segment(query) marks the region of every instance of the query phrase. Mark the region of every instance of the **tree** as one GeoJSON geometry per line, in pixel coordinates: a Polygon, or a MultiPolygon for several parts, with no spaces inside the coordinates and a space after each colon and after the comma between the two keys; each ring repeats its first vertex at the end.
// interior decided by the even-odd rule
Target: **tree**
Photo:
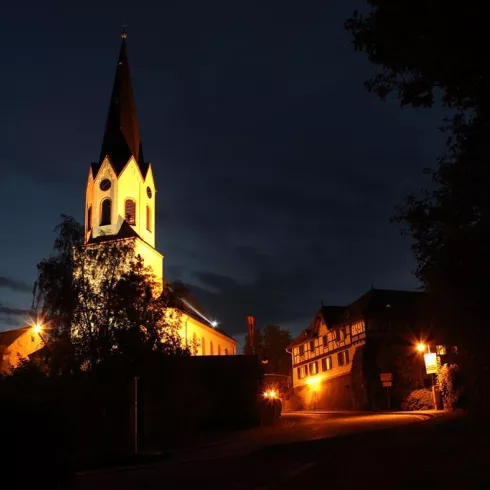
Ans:
{"type": "Polygon", "coordinates": [[[438,160],[430,189],[408,197],[394,218],[404,227],[402,231],[413,238],[413,249],[417,263],[416,275],[439,302],[439,323],[449,335],[451,341],[462,347],[471,375],[474,407],[484,415],[490,407],[490,386],[487,374],[490,367],[490,334],[486,324],[487,302],[490,292],[490,260],[488,253],[490,242],[490,108],[490,68],[484,35],[486,19],[481,14],[479,1],[458,2],[398,0],[370,0],[370,12],[364,15],[356,13],[346,23],[347,30],[351,32],[355,48],[366,53],[370,61],[379,67],[378,73],[365,83],[367,89],[383,99],[390,95],[398,97],[402,106],[431,107],[437,103],[452,111],[445,128],[448,133],[447,150],[438,160]]]}
{"type": "MultiPolygon", "coordinates": [[[[255,341],[256,353],[262,360],[267,361],[266,367],[266,371],[272,373],[290,375],[291,369],[291,356],[286,350],[292,341],[291,333],[287,330],[282,329],[278,326],[274,325],[269,325],[262,331],[256,328],[255,335],[255,341]]],[[[250,344],[249,334],[246,334],[245,343],[243,350],[244,354],[249,355],[253,354],[253,350],[250,344]]]]}
{"type": "Polygon", "coordinates": [[[51,343],[51,368],[57,372],[72,372],[82,369],[87,370],[108,362],[123,364],[127,366],[138,366],[153,355],[185,354],[178,331],[180,324],[180,315],[172,306],[174,300],[172,292],[165,288],[161,290],[150,270],[145,267],[140,257],[135,255],[132,240],[105,241],[92,245],[83,245],[82,227],[72,218],[64,216],[58,228],[59,235],[55,242],[55,254],[39,263],[35,294],[35,308],[42,316],[48,327],[47,333],[55,341],[51,343]]]}

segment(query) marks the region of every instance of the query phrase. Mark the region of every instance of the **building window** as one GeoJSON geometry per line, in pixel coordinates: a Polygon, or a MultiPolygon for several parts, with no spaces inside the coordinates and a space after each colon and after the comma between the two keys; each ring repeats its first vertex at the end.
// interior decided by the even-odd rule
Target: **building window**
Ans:
{"type": "Polygon", "coordinates": [[[92,206],[89,206],[87,213],[87,231],[90,232],[92,228],[92,206]]]}
{"type": "Polygon", "coordinates": [[[303,344],[299,346],[299,355],[302,356],[304,355],[304,346],[303,344]]]}
{"type": "Polygon", "coordinates": [[[340,340],[343,341],[345,340],[345,329],[343,328],[341,328],[339,332],[340,332],[340,340]]]}
{"type": "Polygon", "coordinates": [[[310,365],[310,373],[314,375],[317,374],[318,374],[318,362],[315,362],[310,365]]]}
{"type": "Polygon", "coordinates": [[[326,348],[328,344],[327,335],[323,335],[322,340],[324,348],[325,346],[326,348]]]}
{"type": "Polygon", "coordinates": [[[364,332],[365,330],[365,325],[363,321],[361,321],[353,324],[352,325],[351,332],[353,336],[358,335],[364,332]]]}
{"type": "Polygon", "coordinates": [[[304,376],[307,377],[309,373],[308,370],[308,365],[305,365],[304,368],[304,376]]]}
{"type": "Polygon", "coordinates": [[[350,360],[349,357],[349,351],[347,350],[345,351],[340,352],[337,354],[338,358],[338,365],[341,366],[348,364],[350,360]]]}
{"type": "Polygon", "coordinates": [[[221,346],[222,345],[218,344],[218,354],[220,357],[221,353],[221,346]]]}
{"type": "Polygon", "coordinates": [[[146,206],[146,227],[147,231],[152,231],[151,220],[151,211],[150,206],[146,206]]]}
{"type": "Polygon", "coordinates": [[[310,352],[314,352],[315,348],[315,343],[314,341],[310,341],[309,345],[310,347],[310,352]]]}
{"type": "Polygon", "coordinates": [[[298,379],[302,379],[303,375],[302,377],[302,368],[298,367],[297,370],[297,375],[298,379]]]}
{"type": "Polygon", "coordinates": [[[203,336],[201,342],[201,347],[202,355],[206,355],[206,344],[205,339],[203,336]]]}
{"type": "Polygon", "coordinates": [[[332,359],[330,355],[329,357],[323,358],[321,361],[321,365],[322,371],[327,371],[331,369],[332,369],[332,359]]]}
{"type": "Polygon", "coordinates": [[[125,202],[125,218],[127,222],[131,225],[135,225],[136,223],[136,205],[135,201],[131,199],[127,199],[125,202]]]}
{"type": "Polygon", "coordinates": [[[338,366],[343,366],[344,364],[344,354],[343,352],[339,352],[337,355],[338,359],[338,366]]]}
{"type": "Polygon", "coordinates": [[[214,345],[212,339],[210,342],[210,355],[214,355],[214,345]]]}
{"type": "Polygon", "coordinates": [[[111,224],[111,210],[112,206],[111,199],[107,198],[102,201],[101,206],[100,225],[102,226],[111,224]]]}

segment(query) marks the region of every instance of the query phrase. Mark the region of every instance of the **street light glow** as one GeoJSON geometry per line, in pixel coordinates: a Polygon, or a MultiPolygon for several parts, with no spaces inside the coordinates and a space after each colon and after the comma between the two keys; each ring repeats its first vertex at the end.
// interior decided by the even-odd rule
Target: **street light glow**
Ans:
{"type": "Polygon", "coordinates": [[[214,321],[211,321],[211,325],[214,329],[215,328],[218,326],[218,322],[216,320],[212,320],[214,321]]]}
{"type": "Polygon", "coordinates": [[[277,390],[273,389],[268,389],[270,390],[266,390],[263,394],[263,397],[267,399],[274,399],[278,398],[278,394],[277,390]]]}
{"type": "Polygon", "coordinates": [[[417,351],[421,353],[425,352],[426,348],[426,345],[423,343],[418,343],[416,347],[417,351]]]}
{"type": "Polygon", "coordinates": [[[42,325],[38,323],[34,325],[33,326],[32,328],[35,333],[40,334],[42,330],[42,325]]]}

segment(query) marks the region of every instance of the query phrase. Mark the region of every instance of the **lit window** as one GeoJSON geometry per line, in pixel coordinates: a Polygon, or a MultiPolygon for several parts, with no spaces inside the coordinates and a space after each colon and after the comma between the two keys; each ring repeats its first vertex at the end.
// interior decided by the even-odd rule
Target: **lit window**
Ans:
{"type": "Polygon", "coordinates": [[[321,359],[321,367],[322,371],[326,371],[327,369],[326,358],[322,358],[324,359],[321,359]]]}
{"type": "Polygon", "coordinates": [[[101,206],[101,210],[100,225],[102,226],[111,224],[111,210],[112,206],[111,199],[107,198],[102,201],[101,206]]]}
{"type": "Polygon", "coordinates": [[[127,222],[131,225],[135,225],[136,223],[136,202],[131,199],[127,199],[125,202],[125,218],[127,222]]]}
{"type": "Polygon", "coordinates": [[[305,365],[304,368],[304,375],[305,377],[308,376],[308,365],[305,365]]]}
{"type": "Polygon", "coordinates": [[[87,231],[91,231],[92,227],[92,206],[89,206],[87,213],[87,231]]]}
{"type": "Polygon", "coordinates": [[[329,358],[328,356],[326,360],[327,362],[327,370],[331,370],[332,368],[332,358],[330,355],[329,358]]]}
{"type": "Polygon", "coordinates": [[[146,227],[147,231],[152,231],[151,214],[151,210],[149,206],[146,206],[146,227]]]}

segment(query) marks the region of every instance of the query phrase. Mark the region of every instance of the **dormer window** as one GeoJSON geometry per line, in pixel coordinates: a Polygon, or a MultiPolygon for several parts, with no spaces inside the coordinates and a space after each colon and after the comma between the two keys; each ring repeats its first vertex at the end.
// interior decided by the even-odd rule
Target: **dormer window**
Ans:
{"type": "Polygon", "coordinates": [[[125,202],[125,218],[126,220],[129,224],[134,226],[136,223],[136,202],[131,199],[127,199],[125,202]]]}
{"type": "Polygon", "coordinates": [[[111,212],[112,204],[111,199],[107,198],[102,201],[101,206],[100,225],[102,226],[111,224],[111,212]]]}

